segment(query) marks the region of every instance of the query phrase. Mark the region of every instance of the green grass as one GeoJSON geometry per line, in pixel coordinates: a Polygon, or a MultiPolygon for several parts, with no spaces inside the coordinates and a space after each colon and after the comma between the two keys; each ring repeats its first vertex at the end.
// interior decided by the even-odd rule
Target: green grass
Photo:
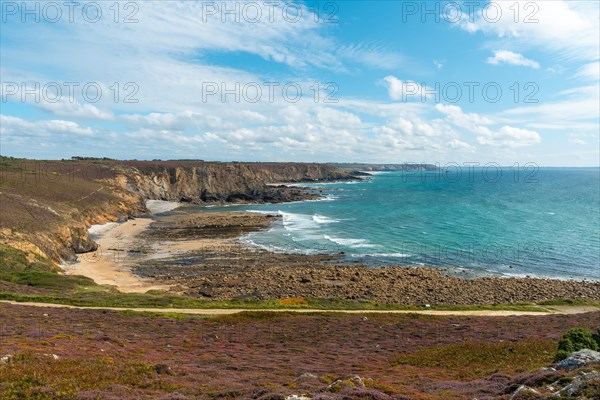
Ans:
{"type": "Polygon", "coordinates": [[[505,373],[510,374],[528,371],[534,371],[552,362],[556,347],[556,341],[545,339],[531,340],[513,343],[504,343],[470,342],[440,345],[424,348],[411,353],[399,355],[392,361],[392,365],[407,365],[434,368],[454,379],[473,379],[497,373],[505,373]]]}
{"type": "Polygon", "coordinates": [[[92,279],[82,276],[70,276],[67,280],[62,276],[52,272],[30,271],[25,272],[18,272],[2,277],[0,274],[0,279],[13,283],[47,289],[66,290],[75,290],[83,286],[96,286],[92,279]]]}
{"type": "Polygon", "coordinates": [[[548,300],[537,303],[542,306],[591,306],[600,307],[600,301],[592,302],[575,299],[551,299],[553,300],[548,300]]]}
{"type": "MultiPolygon", "coordinates": [[[[282,309],[297,310],[301,309],[332,310],[444,310],[452,311],[495,310],[526,311],[543,312],[548,310],[535,304],[514,304],[473,306],[447,305],[440,305],[427,308],[422,306],[387,304],[363,301],[336,299],[307,299],[306,303],[301,305],[282,305],[279,300],[246,300],[210,301],[158,292],[151,292],[140,294],[119,293],[113,289],[101,286],[88,285],[87,289],[78,285],[72,292],[45,294],[24,294],[4,292],[0,292],[0,300],[9,300],[19,302],[32,302],[62,304],[77,306],[144,308],[178,308],[201,309],[282,309]]],[[[31,285],[40,284],[50,286],[56,284],[56,280],[45,281],[39,279],[25,283],[31,285]]],[[[68,277],[86,281],[85,277],[68,277]]],[[[69,287],[74,283],[68,282],[69,287]]]]}
{"type": "Polygon", "coordinates": [[[7,276],[17,272],[29,272],[34,271],[45,272],[56,271],[56,267],[52,263],[47,260],[37,257],[33,260],[28,260],[25,253],[18,249],[2,244],[0,244],[0,280],[6,280],[7,276]]]}

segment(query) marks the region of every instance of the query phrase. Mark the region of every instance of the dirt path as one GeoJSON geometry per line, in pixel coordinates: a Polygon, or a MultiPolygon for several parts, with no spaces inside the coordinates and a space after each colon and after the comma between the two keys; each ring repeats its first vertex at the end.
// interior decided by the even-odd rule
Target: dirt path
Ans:
{"type": "Polygon", "coordinates": [[[330,309],[326,310],[316,309],[194,309],[160,308],[98,307],[87,307],[47,303],[25,302],[19,302],[4,300],[0,300],[0,304],[4,303],[7,304],[40,307],[94,310],[130,311],[143,312],[172,313],[198,315],[226,315],[235,314],[243,312],[286,312],[309,313],[336,313],[359,314],[368,314],[372,313],[381,314],[391,313],[392,314],[415,314],[445,316],[496,316],[500,317],[513,316],[526,316],[537,315],[564,314],[568,315],[599,311],[600,308],[591,306],[563,306],[545,309],[546,311],[535,312],[531,311],[495,310],[340,310],[330,309]]]}

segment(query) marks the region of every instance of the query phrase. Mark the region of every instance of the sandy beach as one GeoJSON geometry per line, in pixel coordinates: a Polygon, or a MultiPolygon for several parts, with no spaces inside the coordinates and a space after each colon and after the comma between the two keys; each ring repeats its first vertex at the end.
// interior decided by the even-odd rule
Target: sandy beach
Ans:
{"type": "MultiPolygon", "coordinates": [[[[139,235],[145,231],[154,220],[150,218],[135,218],[122,223],[109,223],[102,225],[93,225],[89,230],[91,236],[99,245],[98,250],[90,253],[78,254],[76,263],[61,265],[67,275],[81,275],[91,278],[98,284],[115,286],[119,291],[126,293],[142,293],[152,290],[169,290],[170,285],[160,285],[131,273],[130,267],[138,261],[140,252],[148,252],[152,255],[165,252],[159,245],[151,249],[143,248],[139,235]]],[[[154,215],[169,211],[179,207],[180,203],[163,201],[149,200],[145,203],[150,213],[154,215]]]]}
{"type": "Polygon", "coordinates": [[[62,266],[67,275],[81,275],[91,278],[98,284],[116,286],[119,291],[127,293],[141,293],[151,290],[169,290],[169,285],[157,285],[148,280],[143,279],[131,273],[130,268],[135,261],[132,251],[138,244],[137,237],[154,221],[150,218],[139,218],[114,225],[98,234],[99,238],[96,240],[99,246],[98,250],[91,253],[79,254],[75,263],[62,266]]]}

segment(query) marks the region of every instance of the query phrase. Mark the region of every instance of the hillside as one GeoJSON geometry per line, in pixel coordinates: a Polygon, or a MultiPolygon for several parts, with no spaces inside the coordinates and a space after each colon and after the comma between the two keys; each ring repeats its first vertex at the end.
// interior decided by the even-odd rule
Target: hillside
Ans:
{"type": "Polygon", "coordinates": [[[150,199],[199,203],[210,202],[284,202],[316,197],[299,188],[273,187],[267,184],[275,182],[303,182],[323,180],[350,179],[352,174],[327,165],[292,163],[225,163],[194,161],[130,161],[96,160],[41,161],[1,157],[0,162],[1,171],[0,188],[0,243],[4,268],[26,259],[28,264],[41,263],[51,269],[54,263],[71,259],[78,253],[95,250],[96,244],[88,238],[87,229],[90,225],[123,220],[146,213],[145,200],[150,199]]]}

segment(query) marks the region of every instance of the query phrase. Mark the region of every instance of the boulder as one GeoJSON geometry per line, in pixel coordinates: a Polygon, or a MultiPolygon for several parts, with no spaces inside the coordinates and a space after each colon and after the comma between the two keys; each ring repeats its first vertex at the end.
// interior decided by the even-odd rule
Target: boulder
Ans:
{"type": "Polygon", "coordinates": [[[364,388],[365,386],[363,379],[357,375],[349,375],[337,378],[327,387],[327,391],[337,393],[342,391],[346,389],[359,388],[364,388]]]}
{"type": "Polygon", "coordinates": [[[582,373],[574,378],[571,384],[567,385],[562,389],[554,394],[557,396],[577,396],[582,394],[581,391],[589,388],[591,382],[596,381],[594,382],[600,383],[600,373],[596,372],[589,373],[582,373]]]}
{"type": "Polygon", "coordinates": [[[301,380],[314,379],[318,379],[318,376],[315,374],[308,372],[304,372],[306,373],[302,373],[296,380],[301,380]]]}
{"type": "Polygon", "coordinates": [[[174,373],[170,366],[166,364],[158,364],[153,367],[156,373],[162,375],[174,375],[174,373]]]}
{"type": "Polygon", "coordinates": [[[96,251],[98,247],[97,243],[90,239],[87,232],[86,228],[71,228],[71,234],[72,248],[74,252],[78,254],[96,251]]]}
{"type": "Polygon", "coordinates": [[[558,363],[556,367],[557,370],[563,369],[568,370],[579,368],[594,363],[600,363],[600,352],[588,349],[584,349],[579,351],[572,353],[566,358],[558,363]]]}
{"type": "Polygon", "coordinates": [[[522,398],[524,399],[537,398],[540,393],[534,389],[524,385],[521,385],[513,394],[510,398],[509,400],[517,400],[522,398]]]}
{"type": "Polygon", "coordinates": [[[13,355],[9,354],[5,355],[0,357],[0,364],[5,364],[10,362],[10,361],[13,357],[13,355]]]}

